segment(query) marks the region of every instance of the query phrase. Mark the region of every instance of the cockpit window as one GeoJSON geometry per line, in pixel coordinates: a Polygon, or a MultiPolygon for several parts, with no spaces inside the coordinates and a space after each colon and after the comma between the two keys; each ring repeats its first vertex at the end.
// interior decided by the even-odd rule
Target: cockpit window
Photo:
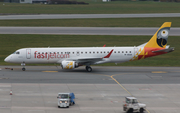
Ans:
{"type": "Polygon", "coordinates": [[[17,50],[16,54],[20,54],[19,50],[18,52],[17,50]]]}

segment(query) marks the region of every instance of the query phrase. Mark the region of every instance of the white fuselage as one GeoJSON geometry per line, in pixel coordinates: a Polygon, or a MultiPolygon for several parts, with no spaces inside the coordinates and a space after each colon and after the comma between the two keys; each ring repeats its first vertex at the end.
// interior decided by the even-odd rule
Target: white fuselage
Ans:
{"type": "Polygon", "coordinates": [[[102,58],[106,56],[112,49],[113,51],[108,60],[103,61],[95,63],[95,64],[111,62],[120,63],[128,61],[134,57],[135,55],[135,51],[138,51],[139,47],[80,47],[72,48],[68,47],[70,48],[25,48],[17,50],[16,52],[8,56],[5,60],[6,62],[15,63],[60,63],[64,60],[71,59],[98,58],[102,58]]]}

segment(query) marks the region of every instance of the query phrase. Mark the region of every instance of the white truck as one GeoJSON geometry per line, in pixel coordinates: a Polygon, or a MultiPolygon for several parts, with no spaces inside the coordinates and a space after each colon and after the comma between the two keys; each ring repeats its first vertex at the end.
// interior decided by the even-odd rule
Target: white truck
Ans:
{"type": "Polygon", "coordinates": [[[58,93],[58,97],[57,95],[58,101],[58,107],[60,108],[61,107],[65,107],[69,108],[69,106],[75,104],[75,100],[74,102],[75,97],[74,93],[58,93]]]}
{"type": "Polygon", "coordinates": [[[138,103],[137,99],[134,97],[125,97],[125,103],[123,105],[123,110],[127,113],[131,113],[136,112],[143,113],[144,112],[146,108],[146,104],[140,103],[138,103]]]}

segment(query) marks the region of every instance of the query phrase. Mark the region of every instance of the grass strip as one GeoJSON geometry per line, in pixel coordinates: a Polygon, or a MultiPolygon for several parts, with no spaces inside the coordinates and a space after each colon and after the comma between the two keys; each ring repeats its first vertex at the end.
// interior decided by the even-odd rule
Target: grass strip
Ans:
{"type": "MultiPolygon", "coordinates": [[[[132,46],[136,45],[137,46],[148,41],[151,37],[152,36],[103,36],[95,35],[91,36],[87,35],[9,35],[1,34],[0,37],[1,41],[0,42],[0,54],[1,52],[0,59],[0,65],[21,65],[19,64],[12,64],[4,62],[4,58],[18,49],[22,48],[31,47],[49,47],[47,46],[54,47],[102,47],[105,43],[107,46],[132,46]]],[[[122,63],[123,64],[118,64],[118,66],[180,66],[180,57],[178,57],[180,54],[180,46],[179,41],[180,43],[180,38],[175,36],[170,36],[168,40],[168,44],[172,46],[170,47],[175,47],[175,51],[174,52],[158,56],[145,59],[137,61],[122,63]]],[[[109,63],[105,64],[101,64],[104,66],[115,66],[115,64],[113,63],[109,63]]],[[[53,64],[30,64],[33,65],[55,65],[53,64]]]]}
{"type": "Polygon", "coordinates": [[[118,1],[106,2],[102,2],[102,0],[79,0],[84,2],[89,3],[89,5],[71,4],[67,5],[67,4],[56,5],[58,4],[52,5],[46,4],[29,4],[9,3],[1,3],[0,9],[0,13],[3,14],[117,14],[136,13],[179,13],[180,10],[179,3],[175,2],[164,2],[144,1],[118,1]]]}
{"type": "Polygon", "coordinates": [[[50,19],[40,20],[0,20],[0,26],[37,26],[37,27],[41,26],[62,27],[159,27],[165,22],[172,22],[172,26],[175,27],[180,27],[180,17],[169,18],[165,18],[161,17],[163,18],[118,18],[104,19],[106,18],[100,19],[56,19],[48,20],[50,19]]]}

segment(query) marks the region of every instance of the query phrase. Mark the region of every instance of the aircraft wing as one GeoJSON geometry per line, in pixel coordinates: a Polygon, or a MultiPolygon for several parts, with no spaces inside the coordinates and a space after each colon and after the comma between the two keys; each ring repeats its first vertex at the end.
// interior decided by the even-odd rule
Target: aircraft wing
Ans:
{"type": "Polygon", "coordinates": [[[113,49],[108,53],[109,54],[103,57],[81,57],[67,58],[59,61],[56,63],[60,63],[65,60],[66,61],[77,61],[75,62],[82,64],[80,65],[92,64],[96,64],[106,62],[108,61],[107,57],[108,59],[111,55],[113,51],[113,49]]]}
{"type": "Polygon", "coordinates": [[[80,64],[82,65],[89,64],[95,64],[95,62],[101,61],[104,59],[102,58],[98,58],[88,57],[84,58],[85,57],[81,58],[74,58],[66,59],[66,61],[75,61],[80,64]]]}

